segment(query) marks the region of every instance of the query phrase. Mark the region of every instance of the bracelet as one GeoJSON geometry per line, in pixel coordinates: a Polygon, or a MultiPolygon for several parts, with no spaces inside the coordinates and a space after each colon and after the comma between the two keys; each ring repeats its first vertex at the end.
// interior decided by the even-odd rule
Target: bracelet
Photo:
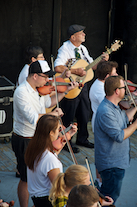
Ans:
{"type": "Polygon", "coordinates": [[[63,93],[66,95],[69,93],[65,92],[63,93]]]}

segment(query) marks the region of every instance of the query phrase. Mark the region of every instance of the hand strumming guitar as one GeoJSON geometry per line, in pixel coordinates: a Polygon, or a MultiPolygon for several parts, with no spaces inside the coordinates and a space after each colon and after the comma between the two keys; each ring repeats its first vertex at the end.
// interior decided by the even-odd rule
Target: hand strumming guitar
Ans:
{"type": "Polygon", "coordinates": [[[85,75],[86,75],[86,70],[85,72],[84,68],[77,68],[75,69],[71,69],[71,73],[74,74],[75,74],[81,77],[85,75]]]}

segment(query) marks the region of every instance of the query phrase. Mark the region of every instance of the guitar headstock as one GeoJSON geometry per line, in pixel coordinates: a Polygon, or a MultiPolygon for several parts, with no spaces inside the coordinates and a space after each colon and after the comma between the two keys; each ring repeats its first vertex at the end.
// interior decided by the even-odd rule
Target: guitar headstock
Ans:
{"type": "Polygon", "coordinates": [[[115,43],[111,45],[111,48],[109,50],[107,47],[107,50],[108,54],[109,54],[114,51],[117,51],[123,44],[123,42],[119,40],[115,40],[115,43]]]}
{"type": "Polygon", "coordinates": [[[74,58],[70,58],[72,59],[68,59],[68,61],[66,63],[66,68],[67,66],[70,71],[71,66],[72,66],[76,59],[74,58]]]}

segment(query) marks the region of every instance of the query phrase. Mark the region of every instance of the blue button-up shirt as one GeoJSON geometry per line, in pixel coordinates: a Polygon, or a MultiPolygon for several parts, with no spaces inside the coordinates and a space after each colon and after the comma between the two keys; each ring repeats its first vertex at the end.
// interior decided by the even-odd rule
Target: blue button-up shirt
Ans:
{"type": "Polygon", "coordinates": [[[99,106],[97,112],[95,120],[94,132],[95,138],[95,165],[99,172],[104,170],[107,169],[115,167],[123,169],[129,167],[129,138],[123,140],[124,138],[124,131],[123,129],[127,128],[127,125],[129,121],[127,116],[125,112],[111,102],[108,99],[104,98],[104,99],[99,106]]]}

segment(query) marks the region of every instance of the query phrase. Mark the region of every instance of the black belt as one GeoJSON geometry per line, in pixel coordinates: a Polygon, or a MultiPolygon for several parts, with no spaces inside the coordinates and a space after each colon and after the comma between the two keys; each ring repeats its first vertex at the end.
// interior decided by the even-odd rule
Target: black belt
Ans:
{"type": "Polygon", "coordinates": [[[14,132],[13,133],[14,135],[22,138],[28,139],[32,139],[32,137],[24,137],[19,135],[14,132]]]}

